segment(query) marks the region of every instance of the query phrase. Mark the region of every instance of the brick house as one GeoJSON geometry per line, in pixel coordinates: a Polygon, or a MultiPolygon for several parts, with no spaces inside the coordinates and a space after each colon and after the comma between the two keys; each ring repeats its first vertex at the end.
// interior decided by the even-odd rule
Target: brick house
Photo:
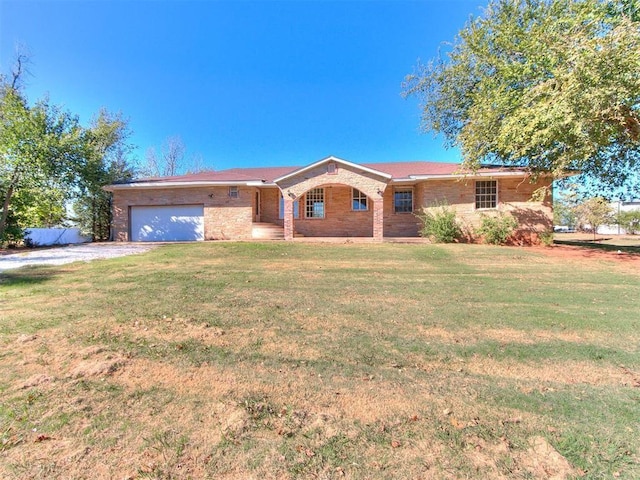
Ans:
{"type": "Polygon", "coordinates": [[[531,194],[538,188],[550,185],[552,179],[544,177],[532,183],[525,169],[486,167],[474,172],[462,172],[458,163],[412,162],[357,164],[331,156],[306,166],[291,167],[242,168],[180,176],[138,180],[104,187],[113,194],[113,234],[116,241],[162,241],[266,238],[273,235],[289,240],[299,235],[309,237],[368,237],[379,241],[386,237],[418,237],[421,222],[415,214],[436,203],[446,202],[467,226],[478,225],[482,213],[509,212],[519,221],[519,235],[527,241],[535,241],[540,232],[552,230],[552,209],[550,195],[542,202],[530,202],[531,194]]]}

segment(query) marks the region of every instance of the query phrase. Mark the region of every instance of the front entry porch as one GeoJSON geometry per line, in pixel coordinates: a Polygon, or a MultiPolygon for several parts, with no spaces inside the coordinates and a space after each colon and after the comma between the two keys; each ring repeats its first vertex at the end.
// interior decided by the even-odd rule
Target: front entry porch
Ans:
{"type": "Polygon", "coordinates": [[[306,236],[321,237],[370,237],[377,241],[382,241],[384,234],[384,193],[391,176],[387,174],[335,158],[330,157],[319,162],[274,180],[280,191],[281,217],[283,221],[285,240],[293,240],[296,229],[306,236]]]}

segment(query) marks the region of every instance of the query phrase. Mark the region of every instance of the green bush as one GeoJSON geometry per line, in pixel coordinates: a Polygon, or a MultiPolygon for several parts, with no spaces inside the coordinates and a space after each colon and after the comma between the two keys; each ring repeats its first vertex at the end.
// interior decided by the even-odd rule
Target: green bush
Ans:
{"type": "Polygon", "coordinates": [[[640,213],[639,209],[634,211],[625,211],[620,213],[617,217],[617,223],[629,234],[634,235],[640,231],[640,213]]]}
{"type": "Polygon", "coordinates": [[[539,234],[539,239],[542,245],[547,246],[552,246],[554,241],[554,235],[553,231],[544,231],[539,234]]]}
{"type": "Polygon", "coordinates": [[[476,231],[477,234],[481,235],[486,243],[497,245],[501,245],[505,244],[518,225],[517,220],[511,215],[500,213],[496,216],[481,215],[481,225],[476,231]]]}
{"type": "Polygon", "coordinates": [[[451,243],[461,237],[462,231],[460,226],[457,221],[455,211],[449,208],[447,204],[435,204],[434,206],[423,209],[423,213],[419,216],[423,224],[421,231],[421,236],[429,238],[433,241],[439,243],[451,243]]]}

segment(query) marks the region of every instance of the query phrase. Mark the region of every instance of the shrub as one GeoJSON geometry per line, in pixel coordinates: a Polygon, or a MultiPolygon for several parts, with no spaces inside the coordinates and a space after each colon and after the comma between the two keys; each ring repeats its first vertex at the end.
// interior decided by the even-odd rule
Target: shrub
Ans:
{"type": "Polygon", "coordinates": [[[496,216],[481,215],[481,225],[476,231],[477,234],[481,235],[486,243],[497,245],[505,244],[518,225],[517,221],[513,216],[500,213],[496,216]]]}
{"type": "Polygon", "coordinates": [[[543,245],[548,247],[553,245],[554,239],[554,232],[552,231],[544,231],[539,234],[539,237],[540,241],[543,245]]]}
{"type": "Polygon", "coordinates": [[[626,234],[634,235],[640,231],[640,210],[636,210],[632,211],[625,211],[620,213],[617,217],[617,223],[628,233],[626,234]]]}
{"type": "Polygon", "coordinates": [[[436,204],[431,207],[423,209],[423,213],[419,216],[423,224],[421,231],[421,236],[430,238],[432,241],[440,243],[451,243],[458,239],[462,234],[461,228],[457,221],[455,211],[449,208],[447,204],[436,204]]]}

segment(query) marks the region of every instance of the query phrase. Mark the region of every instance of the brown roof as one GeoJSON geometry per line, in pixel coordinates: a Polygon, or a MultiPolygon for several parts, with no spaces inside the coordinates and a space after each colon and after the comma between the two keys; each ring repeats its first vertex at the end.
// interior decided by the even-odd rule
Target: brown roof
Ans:
{"type": "MultiPolygon", "coordinates": [[[[129,183],[142,183],[146,182],[163,183],[188,182],[256,182],[273,183],[274,180],[305,167],[295,166],[280,167],[235,168],[217,171],[211,171],[194,174],[168,177],[147,178],[136,180],[129,183]]],[[[441,175],[452,175],[462,173],[460,163],[451,163],[420,161],[406,162],[369,163],[360,165],[369,169],[376,170],[391,176],[395,180],[408,178],[412,176],[441,175]]],[[[509,171],[526,173],[522,169],[518,169],[495,166],[487,166],[480,169],[480,173],[503,172],[509,171]]]]}

